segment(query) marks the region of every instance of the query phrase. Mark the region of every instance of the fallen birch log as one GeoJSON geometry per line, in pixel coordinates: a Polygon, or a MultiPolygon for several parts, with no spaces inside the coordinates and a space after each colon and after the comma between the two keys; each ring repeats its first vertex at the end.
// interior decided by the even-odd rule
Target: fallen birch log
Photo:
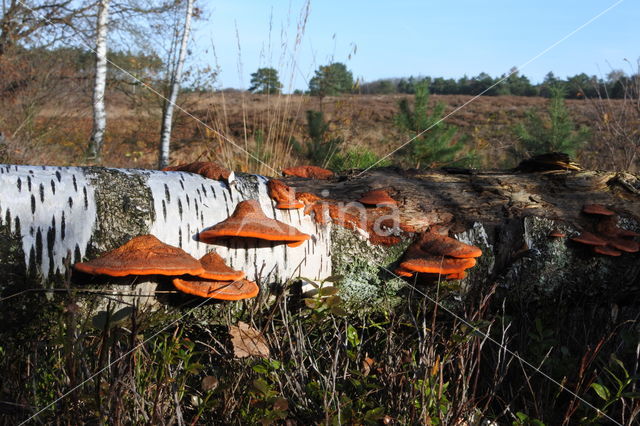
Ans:
{"type": "Polygon", "coordinates": [[[404,283],[391,273],[413,235],[437,226],[461,240],[480,247],[484,253],[463,283],[465,288],[498,282],[532,299],[585,291],[597,298],[614,288],[617,295],[637,295],[640,270],[637,252],[615,257],[594,254],[588,247],[569,239],[598,226],[599,219],[582,211],[585,204],[602,204],[613,210],[619,226],[630,231],[640,231],[640,182],[636,176],[623,173],[584,171],[559,171],[544,173],[487,172],[460,170],[405,171],[387,168],[324,180],[290,178],[283,180],[298,192],[318,198],[319,209],[277,210],[267,191],[267,177],[240,174],[231,184],[189,173],[118,169],[4,165],[0,167],[0,231],[4,240],[0,248],[0,269],[5,277],[0,290],[38,286],[46,288],[58,285],[75,262],[95,257],[118,246],[137,235],[150,234],[199,258],[214,247],[231,267],[245,271],[248,278],[264,283],[281,282],[298,276],[320,281],[336,273],[343,275],[343,292],[360,301],[373,301],[382,294],[396,293],[404,283]],[[301,246],[293,248],[271,242],[254,243],[236,242],[211,246],[198,241],[197,233],[227,218],[240,200],[257,199],[268,217],[275,218],[313,236],[301,246]],[[385,209],[366,208],[355,200],[371,189],[388,189],[398,206],[385,209]],[[329,210],[334,209],[355,218],[356,226],[337,224],[329,210]],[[555,231],[565,237],[549,237],[555,231]]]}

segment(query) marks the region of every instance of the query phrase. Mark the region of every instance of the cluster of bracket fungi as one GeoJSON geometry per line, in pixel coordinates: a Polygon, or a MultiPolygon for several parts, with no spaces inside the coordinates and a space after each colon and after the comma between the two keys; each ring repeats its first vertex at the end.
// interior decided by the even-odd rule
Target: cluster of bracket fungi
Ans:
{"type": "MultiPolygon", "coordinates": [[[[255,282],[246,280],[244,272],[232,270],[216,252],[210,252],[198,260],[179,248],[165,244],[152,235],[142,235],[134,238],[122,246],[110,251],[95,259],[74,264],[75,269],[80,272],[118,277],[133,275],[160,275],[173,277],[173,283],[176,289],[191,295],[227,300],[237,300],[254,297],[258,294],[259,288],[255,282]]],[[[343,210],[336,204],[310,193],[298,193],[279,179],[270,179],[267,185],[269,195],[275,202],[278,209],[304,209],[304,214],[313,214],[317,223],[326,223],[329,219],[335,224],[353,230],[361,229],[366,232],[371,243],[393,245],[400,241],[399,235],[381,235],[373,229],[374,219],[399,204],[383,189],[374,189],[363,194],[357,201],[372,213],[364,219],[343,210]]],[[[450,237],[432,232],[425,232],[408,248],[396,272],[400,276],[409,277],[416,273],[444,275],[448,279],[462,279],[465,275],[465,270],[474,266],[482,252],[476,247],[462,243],[450,237]]],[[[225,220],[199,233],[198,238],[201,242],[212,243],[221,238],[246,238],[280,242],[290,247],[298,247],[311,237],[285,223],[266,217],[257,200],[246,200],[237,204],[235,211],[225,220]]],[[[235,178],[232,172],[215,163],[207,162],[197,162],[163,169],[167,171],[183,171],[199,174],[210,179],[231,181],[235,178]]],[[[300,166],[283,170],[283,175],[315,179],[330,179],[334,172],[314,166],[300,166]]]]}
{"type": "MultiPolygon", "coordinates": [[[[597,219],[592,231],[583,231],[577,236],[570,238],[572,241],[592,247],[593,253],[609,256],[621,256],[623,252],[628,253],[635,253],[640,251],[640,244],[632,238],[640,236],[637,232],[620,228],[618,226],[618,216],[614,211],[600,204],[587,204],[583,206],[582,212],[597,219]]],[[[549,236],[563,236],[559,233],[553,233],[549,236]]]]}

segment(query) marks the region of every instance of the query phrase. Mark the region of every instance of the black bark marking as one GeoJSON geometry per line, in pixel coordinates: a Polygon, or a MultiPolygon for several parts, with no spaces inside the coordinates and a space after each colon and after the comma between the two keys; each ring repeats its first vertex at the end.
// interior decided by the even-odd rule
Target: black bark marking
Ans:
{"type": "Polygon", "coordinates": [[[17,181],[17,187],[19,192],[21,192],[22,182],[20,178],[18,178],[17,181]]]}
{"type": "Polygon", "coordinates": [[[212,191],[213,197],[215,199],[217,199],[217,195],[215,189],[216,188],[212,185],[210,186],[212,191]]]}
{"type": "Polygon", "coordinates": [[[32,214],[35,214],[36,206],[36,199],[34,195],[32,193],[31,198],[31,208],[32,214]]]}
{"type": "Polygon", "coordinates": [[[183,190],[185,189],[184,184],[182,178],[181,178],[179,182],[181,186],[182,190],[183,190]]]}
{"type": "Polygon", "coordinates": [[[196,213],[196,217],[198,216],[199,212],[199,208],[198,203],[196,203],[194,202],[195,211],[196,213]]]}
{"type": "Polygon", "coordinates": [[[204,184],[201,184],[202,191],[205,197],[207,196],[207,195],[206,186],[205,188],[204,184]]]}
{"type": "Polygon", "coordinates": [[[79,245],[77,243],[75,246],[73,259],[73,263],[80,262],[82,261],[82,257],[79,245]]]}
{"type": "MultiPolygon", "coordinates": [[[[16,216],[15,219],[15,234],[17,235],[21,235],[21,225],[19,217],[16,216]]],[[[9,212],[6,213],[9,215],[9,212]]]]}
{"type": "Polygon", "coordinates": [[[52,194],[55,195],[55,181],[52,179],[50,182],[51,186],[52,194]]]}
{"type": "Polygon", "coordinates": [[[36,234],[35,242],[36,258],[36,264],[41,266],[42,265],[43,253],[43,239],[41,229],[38,227],[36,234]]]}
{"type": "Polygon", "coordinates": [[[27,183],[28,191],[31,192],[32,190],[32,186],[31,177],[29,176],[27,176],[27,183]]]}
{"type": "Polygon", "coordinates": [[[180,227],[178,237],[178,244],[179,248],[182,248],[182,231],[180,227]]]}
{"type": "Polygon", "coordinates": [[[178,200],[178,209],[180,220],[182,220],[183,211],[182,204],[181,200],[179,198],[178,200]]]}
{"type": "Polygon", "coordinates": [[[165,222],[167,221],[167,212],[165,200],[162,200],[162,211],[165,222]]]}
{"type": "Polygon", "coordinates": [[[44,185],[41,183],[39,186],[39,193],[41,202],[44,203],[44,185]]]}
{"type": "Polygon", "coordinates": [[[167,203],[169,203],[171,202],[171,198],[169,188],[167,184],[164,184],[165,194],[165,198],[167,199],[167,203]]]}
{"type": "Polygon", "coordinates": [[[186,196],[187,207],[190,208],[190,198],[188,194],[185,194],[186,196]]]}
{"type": "Polygon", "coordinates": [[[75,174],[73,175],[72,176],[73,185],[75,192],[78,192],[77,182],[75,174]]]}
{"type": "Polygon", "coordinates": [[[68,200],[68,204],[70,209],[72,209],[73,205],[73,201],[72,197],[69,197],[68,200]]]}
{"type": "Polygon", "coordinates": [[[59,183],[61,182],[61,175],[60,171],[56,171],[56,177],[59,183]]]}
{"type": "Polygon", "coordinates": [[[65,215],[64,211],[62,211],[61,222],[61,240],[64,240],[65,236],[66,226],[66,222],[65,215]]]}
{"type": "Polygon", "coordinates": [[[52,222],[51,226],[47,232],[47,253],[49,260],[49,276],[53,276],[53,262],[56,231],[55,216],[52,216],[52,222]]]}
{"type": "Polygon", "coordinates": [[[88,200],[87,189],[85,185],[83,188],[84,206],[85,210],[88,210],[88,200]]]}

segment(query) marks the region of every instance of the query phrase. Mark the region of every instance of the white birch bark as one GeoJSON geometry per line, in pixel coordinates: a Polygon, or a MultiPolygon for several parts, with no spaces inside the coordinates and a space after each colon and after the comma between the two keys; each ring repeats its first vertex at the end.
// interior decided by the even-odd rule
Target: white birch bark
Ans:
{"type": "Polygon", "coordinates": [[[110,0],[100,0],[97,23],[96,48],[96,71],[93,98],[93,128],[87,154],[89,159],[100,162],[101,152],[103,145],[106,126],[106,112],[104,98],[105,94],[107,71],[107,42],[108,24],[109,6],[110,0]]]}
{"type": "Polygon", "coordinates": [[[164,109],[160,143],[159,168],[164,168],[169,164],[170,144],[172,121],[173,114],[175,105],[180,87],[180,83],[183,65],[186,57],[187,45],[190,31],[194,0],[187,0],[187,7],[184,28],[178,58],[171,77],[170,86],[170,93],[164,109]]]}

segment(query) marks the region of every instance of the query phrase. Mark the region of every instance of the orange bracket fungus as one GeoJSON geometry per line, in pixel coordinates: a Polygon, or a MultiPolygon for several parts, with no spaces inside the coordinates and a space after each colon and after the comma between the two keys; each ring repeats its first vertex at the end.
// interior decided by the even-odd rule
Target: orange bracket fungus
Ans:
{"type": "Polygon", "coordinates": [[[163,171],[180,171],[194,173],[213,180],[223,180],[229,182],[233,180],[232,172],[215,162],[193,162],[191,163],[178,165],[164,168],[163,171]]]}
{"type": "Polygon", "coordinates": [[[583,206],[582,212],[584,213],[596,215],[611,216],[615,215],[615,213],[604,206],[600,204],[587,204],[583,206]]]}
{"type": "Polygon", "coordinates": [[[227,266],[221,256],[214,252],[210,252],[201,257],[200,262],[204,268],[204,272],[196,276],[209,280],[219,280],[226,281],[243,279],[245,277],[245,273],[241,271],[237,271],[227,266]]]}
{"type": "Polygon", "coordinates": [[[276,208],[281,209],[298,209],[304,207],[304,204],[296,199],[296,194],[295,190],[279,180],[275,179],[271,179],[267,184],[268,193],[271,198],[277,202],[276,208]]]}
{"type": "Polygon", "coordinates": [[[408,272],[415,273],[415,272],[446,275],[445,279],[463,279],[466,275],[464,271],[476,265],[476,258],[482,255],[482,251],[477,247],[463,243],[450,237],[432,232],[425,232],[413,243],[408,247],[400,264],[400,268],[396,270],[397,275],[406,276],[408,272]]]}
{"type": "Polygon", "coordinates": [[[365,193],[362,196],[358,201],[363,204],[367,205],[378,206],[383,206],[390,207],[397,206],[397,202],[391,197],[389,195],[387,191],[382,189],[378,189],[376,190],[372,190],[365,193]]]}
{"type": "Polygon", "coordinates": [[[285,176],[292,176],[304,178],[308,178],[322,180],[329,179],[335,175],[332,171],[316,166],[298,166],[281,170],[285,176]]]}
{"type": "Polygon", "coordinates": [[[640,251],[640,243],[631,239],[640,235],[633,231],[618,228],[617,223],[618,219],[616,213],[600,204],[588,204],[583,206],[582,212],[587,214],[600,216],[599,220],[595,227],[595,233],[584,231],[578,236],[571,238],[572,241],[591,246],[594,253],[610,256],[620,256],[622,252],[633,253],[640,251]]]}
{"type": "Polygon", "coordinates": [[[482,256],[482,251],[477,247],[463,243],[455,239],[445,235],[441,235],[430,232],[425,232],[420,239],[420,248],[425,252],[436,255],[458,258],[474,258],[482,256]]]}
{"type": "Polygon", "coordinates": [[[90,261],[74,264],[75,269],[81,272],[92,274],[100,274],[118,277],[130,275],[176,275],[189,274],[194,275],[203,274],[205,270],[199,261],[181,249],[164,243],[152,235],[143,235],[134,238],[120,247],[110,251],[97,258],[90,261]]]}
{"type": "Polygon", "coordinates": [[[299,231],[295,228],[289,225],[274,219],[268,218],[261,209],[258,200],[246,200],[239,203],[231,216],[227,219],[199,233],[199,240],[206,243],[211,243],[219,238],[228,237],[234,237],[253,238],[286,243],[289,247],[295,247],[300,245],[305,241],[311,238],[310,236],[299,231]]]}
{"type": "Polygon", "coordinates": [[[179,290],[185,293],[201,297],[212,298],[223,300],[240,300],[255,297],[259,291],[259,287],[255,282],[243,279],[232,281],[212,281],[199,279],[200,278],[175,278],[173,281],[174,286],[179,290]]]}

